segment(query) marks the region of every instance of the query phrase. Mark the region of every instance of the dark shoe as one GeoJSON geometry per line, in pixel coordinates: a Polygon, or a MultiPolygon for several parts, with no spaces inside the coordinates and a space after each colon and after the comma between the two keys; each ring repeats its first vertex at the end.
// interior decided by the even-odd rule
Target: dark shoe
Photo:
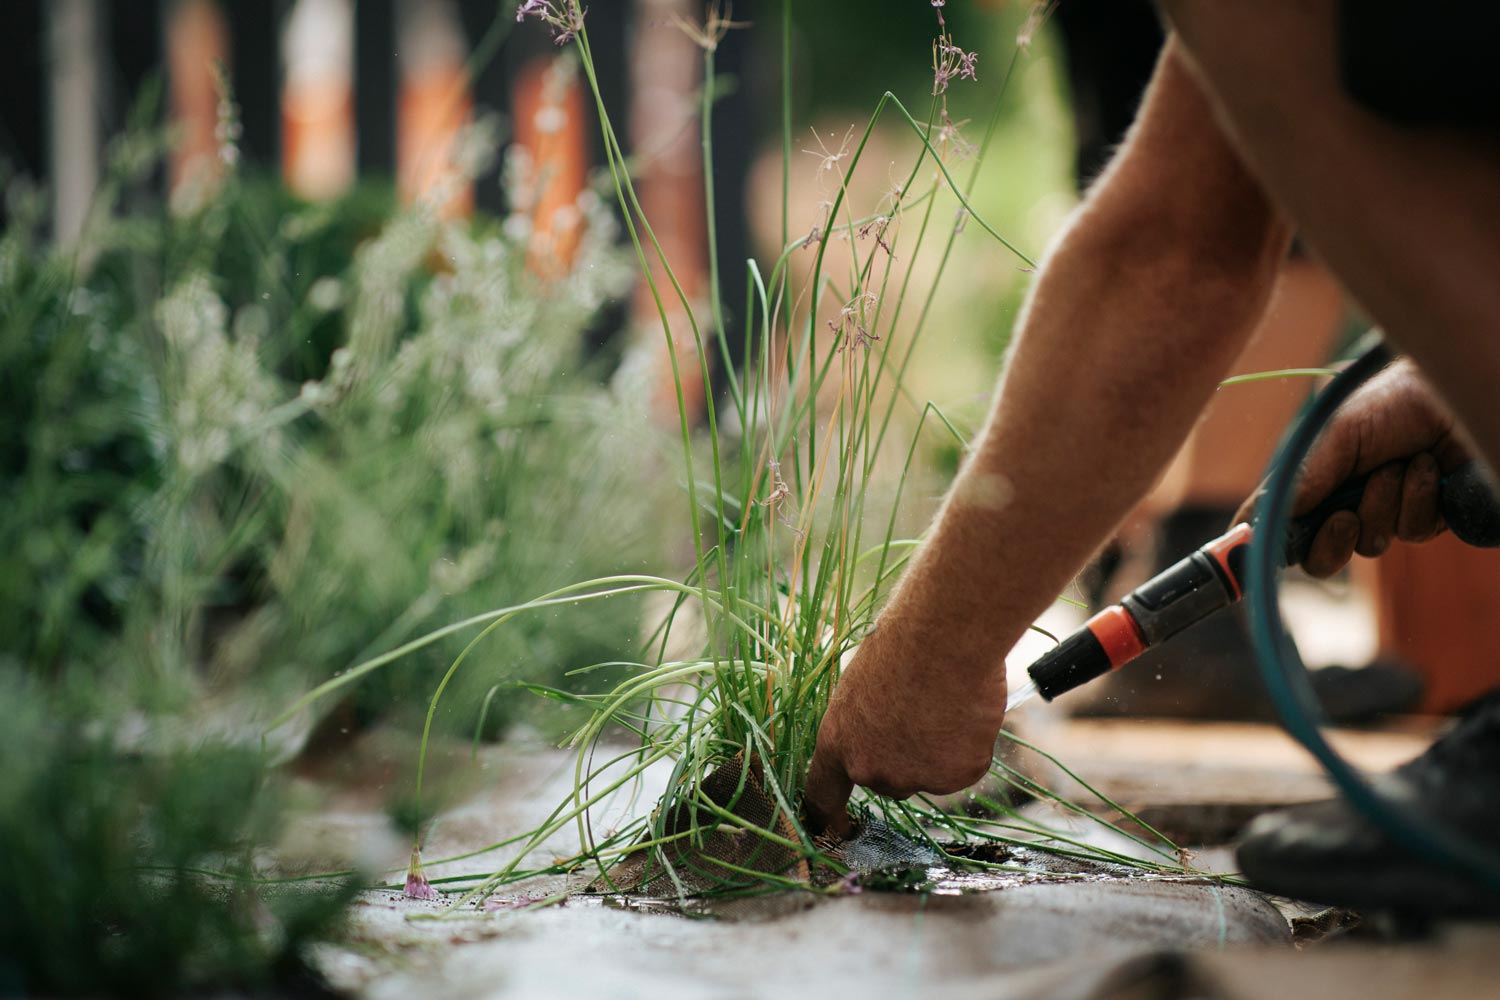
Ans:
{"type": "Polygon", "coordinates": [[[1346,726],[1370,723],[1386,715],[1414,711],[1420,702],[1425,689],[1423,679],[1402,661],[1381,655],[1364,667],[1330,666],[1311,671],[1310,679],[1329,722],[1346,726]]]}
{"type": "MultiPolygon", "coordinates": [[[[1239,867],[1257,888],[1285,896],[1367,910],[1391,910],[1411,914],[1500,917],[1500,892],[1490,891],[1473,876],[1415,855],[1388,840],[1385,834],[1341,798],[1302,805],[1260,816],[1251,824],[1238,850],[1239,867]]],[[[1420,813],[1500,855],[1500,694],[1499,690],[1467,708],[1454,727],[1421,756],[1373,782],[1379,791],[1403,807],[1420,813]]]]}

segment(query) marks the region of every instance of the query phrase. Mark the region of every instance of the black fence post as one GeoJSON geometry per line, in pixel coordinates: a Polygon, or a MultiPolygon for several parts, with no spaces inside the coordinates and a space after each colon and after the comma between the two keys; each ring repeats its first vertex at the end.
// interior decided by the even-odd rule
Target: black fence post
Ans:
{"type": "MultiPolygon", "coordinates": [[[[43,60],[47,48],[44,23],[43,0],[12,0],[0,4],[0,30],[7,41],[7,57],[0,61],[0,156],[12,170],[42,181],[47,168],[45,112],[47,68],[43,60]]],[[[0,198],[0,220],[5,219],[5,206],[0,198]]]]}
{"type": "Polygon", "coordinates": [[[395,0],[355,0],[355,69],[354,76],[357,140],[357,170],[361,177],[375,174],[394,177],[396,155],[396,129],[395,122],[397,95],[395,0]]]}
{"type": "Polygon", "coordinates": [[[242,0],[230,0],[222,4],[230,37],[230,79],[234,100],[238,106],[241,129],[239,148],[244,161],[274,171],[279,167],[281,119],[280,108],[282,78],[279,42],[287,5],[280,0],[263,0],[253,3],[242,0]]]}

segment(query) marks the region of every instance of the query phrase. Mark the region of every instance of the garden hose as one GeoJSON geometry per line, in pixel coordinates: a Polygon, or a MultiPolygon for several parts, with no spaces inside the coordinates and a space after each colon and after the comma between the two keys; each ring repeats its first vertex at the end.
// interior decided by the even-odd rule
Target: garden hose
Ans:
{"type": "Polygon", "coordinates": [[[1283,543],[1289,522],[1294,481],[1303,461],[1334,412],[1358,387],[1388,364],[1392,355],[1373,333],[1373,342],[1317,396],[1280,445],[1270,467],[1265,492],[1257,506],[1256,524],[1249,552],[1246,589],[1253,647],[1270,699],[1285,729],[1318,760],[1336,787],[1350,803],[1393,842],[1425,858],[1474,877],[1491,890],[1500,893],[1500,854],[1381,794],[1327,742],[1321,730],[1322,712],[1304,663],[1283,626],[1277,599],[1277,571],[1282,561],[1283,543]]]}

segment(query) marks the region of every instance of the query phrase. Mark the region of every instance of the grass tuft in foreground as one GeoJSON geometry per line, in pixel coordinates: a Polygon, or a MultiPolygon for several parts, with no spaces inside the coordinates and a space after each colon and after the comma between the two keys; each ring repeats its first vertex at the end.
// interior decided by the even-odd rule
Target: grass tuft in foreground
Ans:
{"type": "Polygon", "coordinates": [[[6,706],[6,724],[0,728],[0,816],[0,851],[10,895],[0,914],[0,993],[7,995],[87,995],[154,996],[232,989],[251,995],[322,995],[326,990],[304,963],[307,946],[336,934],[358,883],[346,879],[292,889],[255,884],[254,850],[274,840],[283,813],[279,792],[257,753],[223,744],[129,747],[129,720],[79,712],[79,703],[24,677],[0,675],[0,702],[6,706]]]}
{"type": "MultiPolygon", "coordinates": [[[[671,603],[637,661],[607,665],[629,673],[611,692],[595,694],[537,691],[592,710],[567,743],[577,751],[573,792],[540,826],[478,852],[508,849],[512,858],[485,879],[435,878],[476,901],[515,881],[545,872],[591,872],[600,888],[650,886],[656,894],[732,893],[806,885],[808,866],[839,867],[803,825],[798,805],[817,730],[843,662],[870,628],[888,589],[919,541],[897,535],[897,512],[921,448],[935,436],[965,441],[937,406],[917,404],[905,381],[945,269],[966,227],[988,234],[992,251],[1029,268],[1033,262],[976,213],[968,197],[995,132],[1007,83],[1023,48],[1019,44],[994,92],[994,109],[981,143],[971,147],[947,112],[947,89],[977,75],[975,54],[961,49],[944,27],[934,48],[933,95],[920,118],[887,92],[864,128],[835,149],[819,144],[817,174],[828,187],[826,204],[805,237],[788,241],[767,273],[751,259],[740,274],[722,275],[715,257],[707,309],[685,294],[637,197],[628,159],[600,95],[584,11],[572,0],[522,6],[573,45],[596,102],[609,171],[629,238],[657,311],[678,403],[683,487],[695,560],[679,579],[637,573],[596,578],[462,621],[371,660],[313,692],[284,716],[441,638],[479,628],[438,684],[429,704],[428,727],[470,658],[501,629],[558,605],[594,605],[625,594],[656,592],[671,603]],[[875,211],[857,211],[849,190],[873,134],[883,121],[911,137],[915,154],[875,211]],[[592,828],[594,812],[637,786],[650,769],[669,769],[665,794],[655,808],[607,832],[592,828]],[[689,385],[709,385],[713,359],[721,363],[726,392],[705,402],[702,432],[693,423],[689,385]],[[750,335],[735,357],[723,321],[727,289],[744,288],[739,314],[750,335]],[[571,829],[579,852],[538,866],[536,856],[571,829]],[[964,156],[971,157],[965,182],[954,177],[964,156]],[[800,278],[796,263],[810,255],[810,273],[800,278]]],[[[1155,872],[1184,872],[1177,847],[1101,796],[1102,824],[1139,850],[1101,850],[1017,812],[1016,802],[1039,798],[1094,818],[998,758],[989,777],[1002,793],[972,796],[964,816],[924,797],[898,803],[859,793],[855,806],[915,841],[1035,845],[1155,872]]],[[[700,117],[705,161],[713,160],[715,49],[732,23],[713,5],[702,25],[683,26],[703,50],[704,80],[700,117]]],[[[789,102],[783,101],[783,175],[793,160],[789,102]]],[[[714,221],[713,170],[706,169],[705,212],[714,221]]],[[[784,58],[791,4],[782,8],[784,58]]]]}

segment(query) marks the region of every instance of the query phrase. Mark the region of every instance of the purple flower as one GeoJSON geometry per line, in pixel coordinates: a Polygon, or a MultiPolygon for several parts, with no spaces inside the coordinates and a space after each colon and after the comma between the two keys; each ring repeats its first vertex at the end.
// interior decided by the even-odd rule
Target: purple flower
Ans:
{"type": "Polygon", "coordinates": [[[437,901],[443,898],[441,893],[433,887],[422,873],[409,871],[406,880],[403,895],[408,898],[429,901],[437,901]]]}
{"type": "Polygon", "coordinates": [[[410,858],[403,894],[407,898],[429,901],[437,901],[443,899],[442,894],[433,887],[425,876],[421,868],[419,847],[414,846],[410,858]]]}

